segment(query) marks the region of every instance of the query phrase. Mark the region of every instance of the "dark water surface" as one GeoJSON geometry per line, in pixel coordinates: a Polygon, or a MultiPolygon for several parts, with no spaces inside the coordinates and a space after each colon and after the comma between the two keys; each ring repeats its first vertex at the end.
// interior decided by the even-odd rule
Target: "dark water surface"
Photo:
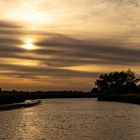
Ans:
{"type": "Polygon", "coordinates": [[[41,105],[30,108],[13,110],[10,111],[0,112],[0,140],[140,140],[140,106],[131,104],[124,103],[102,102],[98,102],[94,99],[50,99],[46,100],[43,100],[43,103],[41,105]]]}

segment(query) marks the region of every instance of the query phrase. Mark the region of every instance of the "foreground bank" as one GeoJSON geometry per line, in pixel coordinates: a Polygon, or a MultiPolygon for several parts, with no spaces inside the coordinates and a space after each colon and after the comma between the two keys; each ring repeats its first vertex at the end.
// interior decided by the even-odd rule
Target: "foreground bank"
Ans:
{"type": "Polygon", "coordinates": [[[35,101],[29,100],[31,101],[28,101],[20,103],[16,103],[3,105],[0,105],[0,111],[10,110],[15,109],[24,108],[31,107],[37,105],[38,105],[42,102],[39,100],[33,100],[35,101]]]}

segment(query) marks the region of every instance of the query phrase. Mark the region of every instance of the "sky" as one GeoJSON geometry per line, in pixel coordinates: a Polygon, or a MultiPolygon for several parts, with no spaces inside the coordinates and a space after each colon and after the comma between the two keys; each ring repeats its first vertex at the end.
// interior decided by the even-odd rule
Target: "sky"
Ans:
{"type": "Polygon", "coordinates": [[[101,73],[106,73],[115,71],[119,71],[131,69],[133,71],[139,76],[140,72],[140,0],[73,0],[69,1],[63,0],[0,0],[0,87],[9,90],[13,89],[20,90],[84,90],[88,91],[92,89],[95,81],[101,73]]]}

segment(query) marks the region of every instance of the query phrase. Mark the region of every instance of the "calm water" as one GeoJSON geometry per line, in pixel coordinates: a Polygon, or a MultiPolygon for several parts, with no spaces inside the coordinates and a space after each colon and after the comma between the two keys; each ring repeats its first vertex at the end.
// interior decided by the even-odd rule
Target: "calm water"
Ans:
{"type": "Polygon", "coordinates": [[[140,106],[131,104],[119,103],[102,102],[98,102],[94,99],[61,99],[59,100],[53,99],[51,100],[43,100],[43,103],[41,105],[30,108],[15,110],[10,111],[0,112],[0,140],[140,140],[140,106]]]}

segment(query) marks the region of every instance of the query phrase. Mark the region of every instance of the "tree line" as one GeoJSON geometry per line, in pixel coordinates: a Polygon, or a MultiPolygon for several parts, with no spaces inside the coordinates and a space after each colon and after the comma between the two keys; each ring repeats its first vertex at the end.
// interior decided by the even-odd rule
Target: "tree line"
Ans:
{"type": "Polygon", "coordinates": [[[40,91],[32,92],[26,91],[28,92],[22,91],[15,91],[17,90],[8,91],[0,89],[0,104],[8,104],[20,102],[24,102],[26,100],[40,99],[51,98],[93,98],[97,97],[100,100],[107,100],[126,101],[126,103],[129,99],[131,103],[132,98],[134,103],[135,101],[140,103],[140,78],[137,77],[135,73],[130,70],[126,70],[128,71],[114,72],[102,74],[101,74],[97,80],[96,80],[94,88],[90,91],[89,92],[77,91],[40,91]]]}

